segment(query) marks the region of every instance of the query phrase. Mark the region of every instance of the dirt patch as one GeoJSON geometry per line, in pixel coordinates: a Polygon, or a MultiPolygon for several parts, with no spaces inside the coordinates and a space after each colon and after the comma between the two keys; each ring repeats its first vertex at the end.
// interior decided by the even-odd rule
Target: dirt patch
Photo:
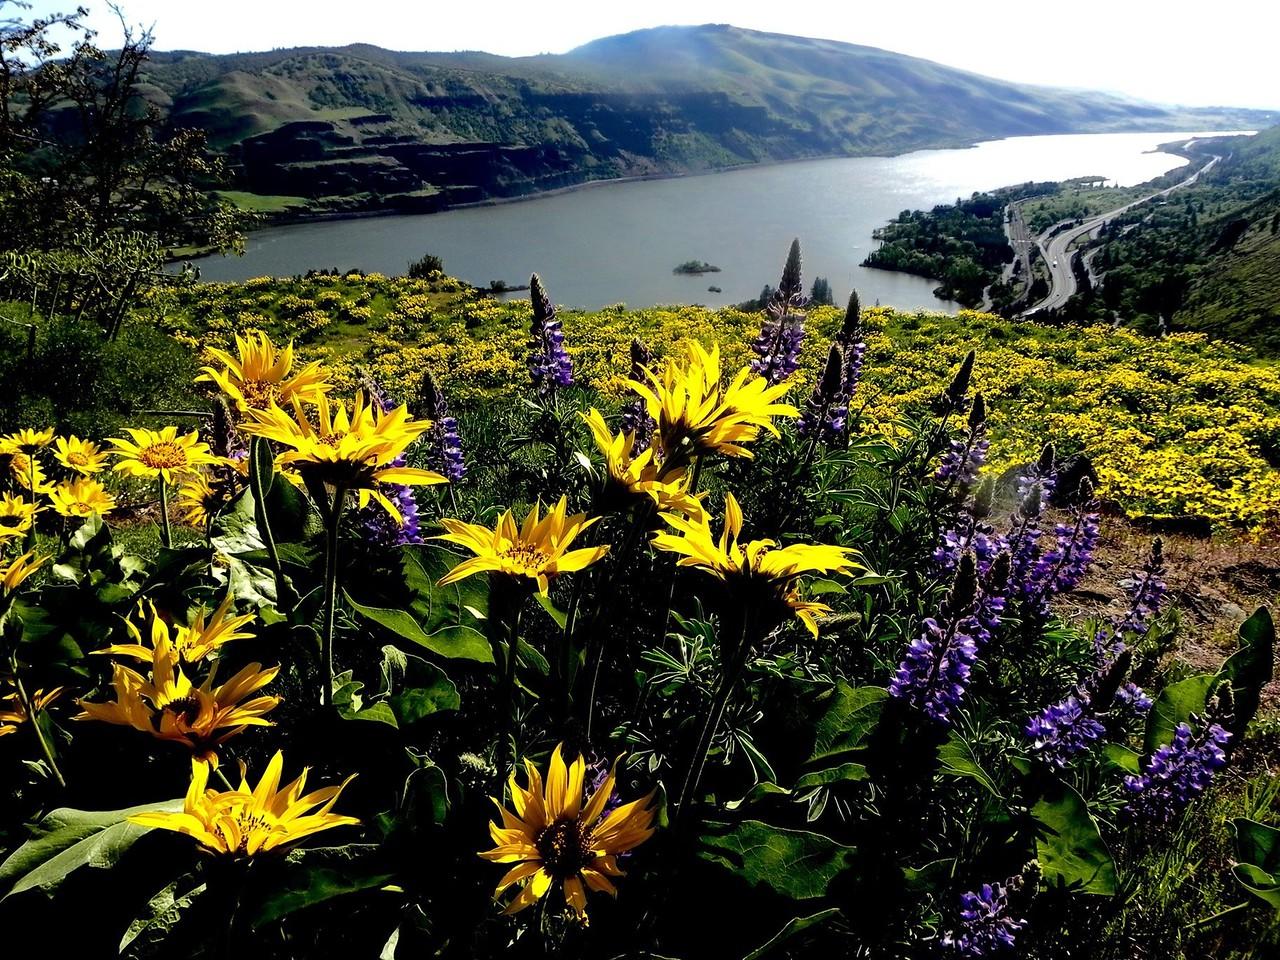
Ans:
{"type": "MultiPolygon", "coordinates": [[[[1241,623],[1261,605],[1271,606],[1274,616],[1280,596],[1280,543],[1251,541],[1225,536],[1202,537],[1181,533],[1162,532],[1170,601],[1181,614],[1181,635],[1174,655],[1199,670],[1214,671],[1237,645],[1237,632],[1241,623]]],[[[1070,615],[1091,616],[1123,613],[1129,601],[1120,582],[1132,576],[1148,555],[1153,533],[1119,515],[1104,515],[1101,520],[1101,536],[1093,566],[1077,590],[1064,598],[1060,609],[1070,615]]],[[[1264,701],[1271,710],[1280,709],[1280,678],[1264,688],[1264,701]]]]}

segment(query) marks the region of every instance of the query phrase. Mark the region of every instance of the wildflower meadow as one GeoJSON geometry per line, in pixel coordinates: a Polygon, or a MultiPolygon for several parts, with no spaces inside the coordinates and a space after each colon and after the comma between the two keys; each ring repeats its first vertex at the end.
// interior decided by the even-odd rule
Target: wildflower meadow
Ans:
{"type": "Polygon", "coordinates": [[[1275,721],[1264,688],[1272,678],[1276,632],[1267,606],[1244,612],[1231,648],[1208,670],[1178,659],[1179,619],[1158,522],[1194,522],[1244,538],[1273,534],[1280,508],[1273,458],[1280,422],[1280,375],[1233,347],[1186,335],[1155,342],[1121,330],[1015,331],[974,313],[955,319],[807,303],[797,245],[765,310],[560,311],[537,276],[524,303],[461,296],[461,284],[360,276],[312,278],[308,303],[285,304],[272,282],[167,293],[149,305],[170,334],[200,353],[183,408],[147,411],[103,435],[79,436],[33,421],[0,438],[0,914],[11,943],[54,944],[60,957],[772,957],[1259,957],[1280,948],[1280,832],[1275,721]],[[1103,523],[1126,514],[1151,522],[1148,546],[1111,575],[1124,599],[1083,618],[1062,603],[1092,571],[1103,523]],[[986,344],[974,352],[947,335],[966,322],[986,344]],[[378,315],[370,352],[343,347],[378,315]]]}

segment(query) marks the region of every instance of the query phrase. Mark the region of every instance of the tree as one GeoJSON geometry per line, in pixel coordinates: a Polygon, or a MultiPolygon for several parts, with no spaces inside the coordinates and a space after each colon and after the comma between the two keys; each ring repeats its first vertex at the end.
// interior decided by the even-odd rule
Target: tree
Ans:
{"type": "Polygon", "coordinates": [[[119,12],[122,36],[120,49],[108,52],[96,46],[96,34],[83,23],[87,10],[26,19],[30,6],[21,0],[0,0],[0,217],[5,223],[0,249],[33,251],[97,245],[107,236],[141,232],[154,237],[162,248],[193,245],[225,250],[240,246],[245,218],[210,191],[226,175],[222,161],[207,154],[203,132],[169,127],[160,108],[146,97],[142,74],[153,41],[152,32],[131,27],[119,12]]]}
{"type": "Polygon", "coordinates": [[[811,291],[810,299],[814,305],[834,305],[834,297],[829,283],[827,279],[822,277],[815,277],[811,291]]]}

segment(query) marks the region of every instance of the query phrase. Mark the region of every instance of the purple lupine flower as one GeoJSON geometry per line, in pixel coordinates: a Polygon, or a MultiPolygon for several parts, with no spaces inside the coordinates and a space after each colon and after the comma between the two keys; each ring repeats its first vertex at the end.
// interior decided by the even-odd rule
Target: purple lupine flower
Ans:
{"type": "Polygon", "coordinates": [[[969,415],[967,429],[964,435],[951,440],[935,474],[935,483],[956,494],[958,499],[966,495],[973,486],[985,461],[989,446],[989,441],[986,436],[986,407],[982,395],[978,394],[974,399],[969,415]]]}
{"type": "Polygon", "coordinates": [[[978,890],[964,893],[960,897],[959,924],[956,929],[945,933],[940,941],[942,946],[963,956],[980,957],[1012,948],[1015,944],[1016,935],[1027,926],[1027,921],[1013,917],[1010,913],[1009,893],[1011,888],[1018,884],[1018,877],[1008,884],[983,884],[978,890]]]}
{"type": "Polygon", "coordinates": [[[840,346],[834,342],[829,349],[827,361],[811,395],[807,398],[797,430],[803,436],[815,436],[824,443],[833,443],[843,435],[846,426],[847,404],[842,402],[845,361],[840,346]]]}
{"type": "Polygon", "coordinates": [[[866,349],[861,322],[858,298],[855,290],[850,296],[844,320],[830,348],[826,364],[805,406],[798,428],[799,433],[804,436],[816,435],[821,442],[831,445],[839,442],[849,430],[849,407],[860,380],[866,349]]]}
{"type": "Polygon", "coordinates": [[[377,546],[387,548],[409,544],[420,544],[424,542],[420,530],[419,511],[411,487],[398,484],[383,484],[383,491],[400,512],[402,520],[399,524],[381,505],[373,503],[355,512],[355,518],[364,540],[377,546]]]}
{"type": "Polygon", "coordinates": [[[1044,505],[1052,494],[1056,482],[1055,453],[1052,445],[1047,443],[1036,463],[1019,474],[1017,486],[1019,506],[1011,521],[1007,539],[1011,562],[1011,581],[1013,592],[1029,597],[1034,595],[1037,582],[1037,567],[1042,553],[1040,542],[1043,532],[1040,526],[1044,505]]]}
{"type": "Polygon", "coordinates": [[[800,353],[805,335],[803,314],[783,312],[784,307],[776,301],[766,311],[766,318],[757,337],[750,347],[757,356],[750,364],[752,371],[764,378],[772,385],[780,384],[798,369],[800,353]]]}
{"type": "Polygon", "coordinates": [[[1160,747],[1145,761],[1141,774],[1125,777],[1124,785],[1134,796],[1124,810],[1132,817],[1151,824],[1165,824],[1208,787],[1216,772],[1227,763],[1226,749],[1232,735],[1217,723],[1209,724],[1196,731],[1186,722],[1178,725],[1170,743],[1160,747]]]}
{"type": "Polygon", "coordinates": [[[1033,741],[1032,749],[1051,766],[1062,770],[1073,756],[1085,750],[1105,733],[1105,726],[1094,717],[1088,696],[1082,693],[1070,695],[1059,703],[1053,704],[1029,720],[1023,733],[1033,741]]]}
{"type": "Polygon", "coordinates": [[[1043,612],[1047,609],[1049,599],[1057,594],[1069,591],[1079,584],[1091,564],[1099,536],[1098,515],[1086,506],[1073,508],[1072,522],[1055,524],[1053,547],[1037,556],[1020,584],[1024,597],[1031,606],[1043,612]]]}
{"type": "MultiPolygon", "coordinates": [[[[635,396],[624,404],[621,411],[620,427],[623,434],[634,434],[633,447],[633,455],[639,455],[650,446],[655,423],[649,414],[647,404],[643,397],[635,396]]],[[[630,379],[636,382],[643,383],[646,379],[646,371],[652,363],[652,352],[638,339],[633,338],[630,348],[630,379]]]]}
{"type": "Polygon", "coordinates": [[[532,342],[528,361],[531,379],[538,395],[544,399],[553,395],[556,388],[569,386],[572,382],[572,364],[564,345],[564,337],[561,324],[556,315],[556,310],[546,293],[538,275],[533,274],[530,283],[530,296],[533,312],[531,327],[532,342]]]}
{"type": "MultiPolygon", "coordinates": [[[[354,512],[354,520],[364,539],[378,546],[387,547],[424,542],[420,532],[418,507],[412,488],[405,484],[379,483],[380,490],[396,507],[401,517],[400,524],[379,504],[372,502],[354,512]]],[[[381,384],[366,375],[362,379],[361,388],[370,401],[385,414],[397,406],[381,384]]],[[[389,466],[405,466],[406,456],[402,454],[390,462],[389,466]]]]}
{"type": "Polygon", "coordinates": [[[846,403],[853,397],[861,377],[866,351],[865,334],[861,319],[859,299],[855,289],[850,295],[841,329],[836,336],[836,341],[842,349],[844,360],[844,370],[842,390],[846,403]]]}
{"type": "Polygon", "coordinates": [[[951,711],[960,703],[967,689],[978,654],[978,644],[984,628],[975,614],[979,601],[976,562],[972,554],[966,554],[958,567],[953,585],[941,604],[937,618],[924,619],[921,634],[911,642],[888,688],[891,695],[912,705],[939,723],[949,724],[951,711]]]}
{"type": "Polygon", "coordinates": [[[1153,702],[1143,689],[1133,682],[1125,682],[1116,693],[1116,700],[1134,715],[1145,716],[1153,706],[1153,702]]]}
{"type": "Polygon", "coordinates": [[[805,334],[803,309],[806,305],[801,282],[801,259],[799,242],[796,238],[790,248],[778,289],[773,298],[765,307],[765,317],[760,332],[750,348],[756,355],[750,366],[756,374],[763,377],[773,386],[790,377],[799,366],[799,357],[805,334]]]}
{"type": "Polygon", "coordinates": [[[1125,648],[1124,639],[1125,635],[1144,636],[1163,605],[1167,590],[1164,579],[1165,569],[1162,540],[1157,537],[1152,542],[1150,553],[1137,575],[1121,584],[1130,596],[1130,604],[1124,615],[1099,626],[1095,634],[1095,648],[1100,658],[1114,655],[1125,648]]]}
{"type": "Polygon", "coordinates": [[[467,472],[456,419],[450,415],[444,394],[429,372],[424,377],[418,405],[422,416],[432,422],[432,426],[424,433],[427,467],[445,476],[452,484],[462,480],[467,472]]]}

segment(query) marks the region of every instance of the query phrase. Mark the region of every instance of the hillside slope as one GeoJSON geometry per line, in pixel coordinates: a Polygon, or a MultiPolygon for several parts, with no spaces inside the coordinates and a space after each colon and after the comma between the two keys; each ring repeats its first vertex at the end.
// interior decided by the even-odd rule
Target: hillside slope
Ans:
{"type": "Polygon", "coordinates": [[[506,58],[480,53],[402,53],[365,45],[215,56],[188,52],[156,53],[147,76],[149,94],[177,126],[198,126],[235,161],[239,188],[265,194],[344,199],[347,205],[427,207],[488,197],[517,195],[599,178],[686,172],[753,162],[833,155],[883,154],[1013,135],[1122,129],[1155,129],[1260,122],[1257,113],[1179,110],[1112,96],[1013,84],[869,47],[708,25],[658,28],[598,40],[563,55],[506,58]]]}

